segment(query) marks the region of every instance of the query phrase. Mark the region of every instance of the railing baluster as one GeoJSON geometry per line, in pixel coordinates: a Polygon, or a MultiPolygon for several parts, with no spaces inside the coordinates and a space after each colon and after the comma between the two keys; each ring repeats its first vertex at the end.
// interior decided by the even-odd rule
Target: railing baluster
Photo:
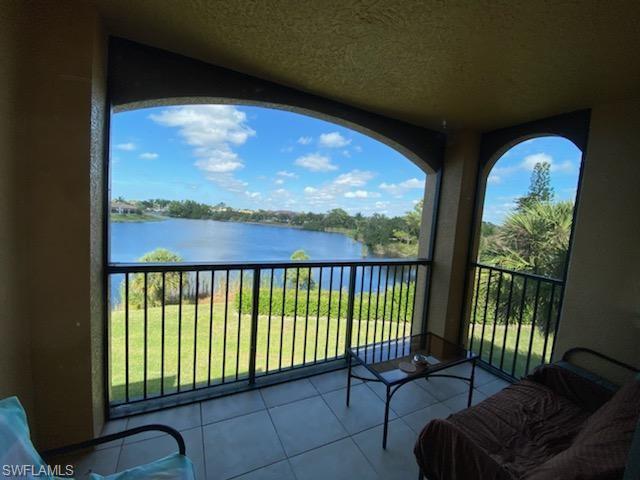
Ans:
{"type": "Polygon", "coordinates": [[[294,365],[295,355],[295,347],[297,328],[297,315],[298,305],[299,283],[300,269],[298,266],[296,269],[295,298],[294,299],[294,306],[293,329],[292,345],[291,360],[291,367],[295,366],[294,365]]]}
{"type": "MultiPolygon", "coordinates": [[[[345,355],[347,355],[346,349],[352,347],[352,330],[354,310],[356,277],[357,273],[357,266],[351,266],[349,273],[349,280],[347,304],[347,318],[345,346],[345,355]]],[[[364,277],[364,270],[363,268],[362,276],[364,277]]],[[[357,346],[359,347],[359,342],[357,346]]]]}
{"type": "Polygon", "coordinates": [[[160,396],[164,396],[165,365],[165,308],[166,286],[166,272],[162,272],[161,295],[161,364],[160,387],[160,396]]]}
{"type": "Polygon", "coordinates": [[[148,358],[148,289],[148,273],[144,271],[144,315],[143,319],[144,323],[144,328],[143,332],[144,338],[143,365],[143,398],[147,399],[148,358]]]}
{"type": "Polygon", "coordinates": [[[336,329],[335,350],[335,357],[338,357],[339,340],[340,334],[340,320],[342,300],[342,292],[344,267],[340,267],[339,294],[338,302],[337,325],[336,329]]]}
{"type": "Polygon", "coordinates": [[[239,377],[239,369],[240,349],[241,341],[242,319],[242,306],[243,288],[243,284],[244,270],[240,269],[239,272],[240,279],[239,286],[239,296],[238,319],[237,331],[236,348],[236,361],[235,380],[237,381],[239,377]]]}
{"type": "Polygon", "coordinates": [[[333,276],[333,272],[334,268],[330,267],[329,291],[328,307],[326,327],[325,338],[325,350],[324,359],[326,360],[328,357],[328,348],[329,340],[330,322],[331,314],[332,298],[333,276]]]}
{"type": "Polygon", "coordinates": [[[270,348],[271,336],[271,326],[272,316],[273,294],[273,287],[274,281],[275,269],[272,268],[270,278],[269,301],[268,319],[267,334],[266,359],[266,365],[265,369],[267,374],[269,371],[270,348]]]}
{"type": "Polygon", "coordinates": [[[377,339],[377,330],[379,307],[379,302],[381,293],[380,288],[381,290],[381,276],[382,268],[380,265],[378,268],[378,275],[376,295],[374,323],[374,331],[373,350],[372,354],[373,356],[373,360],[376,361],[375,353],[376,349],[377,339]]]}
{"type": "Polygon", "coordinates": [[[213,336],[214,319],[213,315],[214,299],[215,277],[215,271],[211,270],[211,282],[210,305],[209,334],[208,364],[207,381],[207,385],[210,386],[211,384],[212,354],[213,336]]]}
{"type": "Polygon", "coordinates": [[[522,318],[524,313],[524,309],[526,294],[528,277],[525,276],[523,282],[523,287],[518,318],[518,324],[516,338],[516,342],[514,351],[513,362],[511,373],[511,376],[514,377],[519,349],[519,343],[522,324],[522,318]]]}
{"type": "Polygon", "coordinates": [[[178,342],[177,349],[178,347],[177,370],[177,391],[180,392],[181,390],[181,357],[182,323],[182,308],[183,286],[183,273],[181,270],[179,273],[179,288],[178,321],[178,342]]]}
{"type": "Polygon", "coordinates": [[[525,375],[529,373],[530,362],[533,345],[533,342],[535,334],[536,320],[538,309],[539,298],[541,281],[539,279],[536,285],[533,315],[531,325],[531,330],[527,357],[525,371],[525,375]]]}
{"type": "Polygon", "coordinates": [[[193,371],[192,388],[195,389],[196,387],[197,361],[197,348],[198,326],[198,308],[199,286],[199,271],[196,271],[195,299],[194,320],[194,333],[193,356],[193,371]]]}
{"type": "Polygon", "coordinates": [[[130,385],[129,352],[130,348],[129,331],[129,273],[125,273],[125,394],[127,404],[130,400],[130,385]]]}
{"type": "Polygon", "coordinates": [[[302,363],[305,364],[307,363],[307,356],[306,358],[307,350],[307,340],[309,313],[310,295],[311,291],[312,275],[312,270],[309,266],[307,273],[307,293],[306,298],[305,319],[303,351],[303,359],[302,363]]]}
{"type": "MultiPolygon", "coordinates": [[[[365,343],[364,341],[365,346],[370,343],[369,336],[369,331],[371,311],[371,307],[373,279],[373,265],[370,268],[370,276],[369,287],[368,300],[367,317],[365,337],[365,343]]],[[[365,349],[365,362],[368,357],[368,349],[365,349]]],[[[363,269],[363,276],[364,274],[364,267],[363,269]]],[[[375,334],[374,336],[374,342],[375,340],[375,334]]]]}
{"type": "Polygon", "coordinates": [[[388,359],[390,359],[391,351],[391,338],[393,329],[394,307],[395,294],[396,284],[397,271],[395,267],[393,267],[393,282],[391,298],[391,303],[389,315],[389,321],[388,344],[388,359]]]}
{"type": "MultiPolygon", "coordinates": [[[[405,353],[407,346],[405,341],[406,337],[407,318],[410,302],[410,285],[412,274],[413,267],[411,265],[409,268],[409,274],[407,280],[405,307],[403,323],[403,356],[405,353]]],[[[415,286],[417,283],[417,278],[418,270],[416,265],[415,270],[415,276],[416,280],[414,283],[415,286]]],[[[409,331],[410,335],[413,332],[409,331]]]]}
{"type": "MultiPolygon", "coordinates": [[[[360,348],[361,342],[360,334],[362,323],[362,309],[364,301],[364,290],[365,270],[366,272],[364,265],[361,269],[360,295],[359,309],[358,320],[357,337],[356,346],[360,348]]],[[[352,266],[351,269],[353,269],[355,273],[356,277],[354,279],[354,283],[357,278],[357,266],[352,266]]],[[[354,302],[355,300],[355,282],[353,286],[354,290],[354,302]]],[[[365,345],[367,342],[365,338],[365,345]]]]}
{"type": "Polygon", "coordinates": [[[503,278],[503,274],[501,271],[499,274],[498,285],[496,295],[496,301],[494,313],[493,325],[489,356],[489,364],[493,366],[493,352],[494,348],[495,338],[496,329],[498,325],[499,307],[500,297],[503,278]]]}
{"type": "Polygon", "coordinates": [[[545,326],[544,343],[542,357],[542,363],[546,363],[546,356],[548,340],[549,336],[550,322],[552,314],[554,298],[555,296],[555,284],[551,284],[551,292],[549,301],[549,305],[546,324],[545,326]]]}
{"type": "MultiPolygon", "coordinates": [[[[390,271],[390,267],[387,267],[385,274],[385,287],[384,294],[382,318],[381,341],[380,351],[381,355],[381,360],[382,358],[384,348],[383,345],[385,337],[385,322],[387,306],[387,298],[389,278],[390,271]]],[[[387,352],[387,359],[389,359],[389,352],[387,352]]],[[[391,326],[389,323],[389,330],[391,326]]]]}
{"type": "Polygon", "coordinates": [[[397,306],[396,326],[395,339],[396,339],[395,346],[395,354],[396,358],[398,354],[398,348],[399,330],[401,318],[402,308],[402,297],[404,282],[405,267],[403,264],[401,268],[400,279],[400,287],[397,306]]]}
{"type": "Polygon", "coordinates": [[[316,324],[315,333],[314,360],[314,364],[317,363],[317,358],[318,342],[319,332],[320,318],[321,304],[322,284],[323,268],[320,266],[319,277],[318,297],[317,308],[316,324]]]}
{"type": "Polygon", "coordinates": [[[249,364],[249,383],[251,384],[255,383],[256,360],[257,348],[258,325],[260,280],[261,274],[261,270],[257,267],[253,272],[252,303],[251,322],[249,364]]]}
{"type": "Polygon", "coordinates": [[[229,295],[229,290],[230,270],[228,269],[226,270],[225,293],[225,302],[224,317],[223,336],[224,334],[223,343],[222,368],[222,383],[225,383],[226,379],[226,361],[227,353],[226,351],[228,335],[228,317],[229,295]]]}
{"type": "Polygon", "coordinates": [[[283,279],[282,309],[281,321],[280,328],[280,335],[279,356],[278,371],[282,370],[283,337],[284,331],[285,318],[286,304],[286,294],[287,272],[287,268],[284,268],[283,279]]]}
{"type": "Polygon", "coordinates": [[[500,362],[500,370],[503,370],[503,365],[505,353],[507,345],[507,336],[508,332],[510,315],[511,313],[512,299],[515,276],[511,273],[511,278],[509,292],[508,297],[507,310],[505,318],[505,329],[504,331],[502,348],[500,362]]]}
{"type": "Polygon", "coordinates": [[[478,355],[482,360],[482,352],[485,339],[485,332],[487,317],[488,308],[492,277],[493,275],[493,271],[489,269],[489,276],[487,282],[487,287],[484,306],[483,319],[482,329],[481,334],[480,347],[478,355]]]}
{"type": "Polygon", "coordinates": [[[482,271],[482,267],[476,266],[473,272],[477,274],[476,287],[474,291],[474,301],[473,320],[470,334],[469,347],[469,351],[474,351],[473,347],[475,339],[475,329],[477,321],[477,314],[478,300],[480,293],[479,289],[480,287],[482,271]]]}

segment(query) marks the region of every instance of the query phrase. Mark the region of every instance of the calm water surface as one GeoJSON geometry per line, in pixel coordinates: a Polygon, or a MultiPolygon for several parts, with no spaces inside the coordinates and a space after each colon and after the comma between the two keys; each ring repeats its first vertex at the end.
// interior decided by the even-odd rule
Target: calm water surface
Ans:
{"type": "Polygon", "coordinates": [[[343,234],[319,232],[291,228],[254,224],[222,222],[210,220],[168,219],[160,222],[111,223],[111,262],[134,262],[143,255],[160,247],[165,248],[178,254],[186,261],[211,262],[289,260],[294,250],[303,249],[314,260],[358,259],[363,257],[363,245],[343,234]]]}

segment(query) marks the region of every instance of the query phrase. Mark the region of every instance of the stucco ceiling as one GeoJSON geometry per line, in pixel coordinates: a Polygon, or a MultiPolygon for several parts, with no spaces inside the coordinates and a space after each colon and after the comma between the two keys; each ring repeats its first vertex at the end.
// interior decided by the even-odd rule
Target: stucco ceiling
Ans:
{"type": "Polygon", "coordinates": [[[247,73],[419,125],[440,129],[445,121],[450,128],[470,127],[486,130],[590,106],[602,102],[640,94],[640,2],[636,1],[414,1],[355,1],[241,0],[225,1],[94,0],[110,33],[247,73]]]}

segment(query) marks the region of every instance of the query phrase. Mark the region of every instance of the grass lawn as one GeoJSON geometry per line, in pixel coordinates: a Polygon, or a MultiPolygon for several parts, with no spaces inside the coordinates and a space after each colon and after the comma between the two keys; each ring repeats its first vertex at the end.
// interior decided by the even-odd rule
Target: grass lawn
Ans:
{"type": "MultiPolygon", "coordinates": [[[[494,335],[494,325],[485,325],[484,337],[482,333],[482,324],[476,324],[473,333],[473,351],[480,354],[480,345],[483,338],[481,356],[483,360],[497,367],[500,366],[504,350],[503,368],[507,373],[511,373],[514,363],[514,356],[516,357],[515,368],[515,375],[517,379],[526,373],[527,356],[531,339],[531,325],[522,325],[516,354],[516,341],[518,337],[517,325],[509,325],[506,334],[506,348],[504,348],[505,326],[500,324],[495,327],[495,338],[493,350],[491,350],[491,341],[494,335]]],[[[528,371],[532,371],[534,367],[542,363],[542,357],[544,349],[544,336],[539,330],[535,328],[528,371]]],[[[545,362],[550,361],[551,349],[553,342],[553,334],[550,334],[547,344],[545,362]]],[[[473,325],[469,325],[470,332],[473,325]]]]}
{"type": "MultiPolygon", "coordinates": [[[[222,382],[223,372],[226,382],[247,376],[249,361],[251,316],[247,315],[238,316],[237,310],[229,309],[225,328],[224,302],[214,302],[212,320],[210,324],[210,303],[199,304],[197,308],[198,319],[196,328],[196,304],[183,304],[181,330],[179,336],[178,305],[168,305],[165,309],[164,340],[164,393],[175,392],[179,384],[184,391],[197,386],[222,382]]],[[[346,333],[346,318],[310,317],[305,323],[305,317],[275,317],[259,316],[256,365],[257,374],[338,356],[344,353],[346,333]]],[[[125,315],[123,310],[113,310],[110,318],[111,401],[121,401],[125,399],[126,344],[125,315]]],[[[129,310],[129,398],[139,397],[143,394],[145,348],[144,343],[144,310],[129,310]]],[[[161,389],[162,341],[162,308],[154,307],[147,310],[147,395],[158,395],[161,389]]],[[[360,326],[360,344],[370,343],[376,340],[388,339],[391,327],[391,336],[409,334],[411,325],[403,322],[370,321],[367,335],[367,322],[354,319],[352,336],[355,343],[360,326]]]]}

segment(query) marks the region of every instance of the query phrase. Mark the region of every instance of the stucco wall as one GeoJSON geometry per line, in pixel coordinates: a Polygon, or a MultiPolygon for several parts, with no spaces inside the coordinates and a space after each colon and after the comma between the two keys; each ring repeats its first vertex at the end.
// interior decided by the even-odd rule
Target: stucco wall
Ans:
{"type": "Polygon", "coordinates": [[[20,119],[18,94],[20,81],[21,44],[23,39],[17,24],[24,13],[19,3],[3,3],[0,9],[0,99],[0,398],[12,395],[17,395],[30,413],[34,415],[32,380],[29,341],[29,324],[25,317],[21,297],[22,292],[21,279],[23,273],[18,256],[21,242],[19,220],[24,214],[21,193],[15,181],[16,166],[19,162],[21,138],[24,132],[24,123],[20,119]]]}
{"type": "MultiPolygon", "coordinates": [[[[101,264],[101,225],[92,222],[91,210],[100,200],[100,177],[95,175],[92,182],[92,147],[99,150],[98,139],[92,136],[92,125],[99,126],[104,91],[100,88],[104,56],[100,24],[96,11],[80,2],[60,2],[12,3],[4,10],[0,30],[3,36],[15,36],[0,42],[3,54],[15,57],[16,62],[3,62],[0,125],[2,154],[0,218],[3,223],[3,234],[0,240],[1,289],[0,316],[0,354],[2,358],[0,393],[4,395],[17,394],[28,404],[30,421],[39,448],[46,448],[91,437],[100,426],[102,398],[99,358],[91,355],[91,344],[98,345],[100,326],[100,304],[95,301],[100,279],[89,267],[101,264]]],[[[97,157],[93,155],[94,174],[97,157]]]]}
{"type": "Polygon", "coordinates": [[[640,98],[632,101],[596,106],[592,110],[591,124],[575,231],[575,237],[568,274],[563,309],[554,356],[559,357],[566,349],[576,346],[588,347],[640,367],[640,98]]]}

